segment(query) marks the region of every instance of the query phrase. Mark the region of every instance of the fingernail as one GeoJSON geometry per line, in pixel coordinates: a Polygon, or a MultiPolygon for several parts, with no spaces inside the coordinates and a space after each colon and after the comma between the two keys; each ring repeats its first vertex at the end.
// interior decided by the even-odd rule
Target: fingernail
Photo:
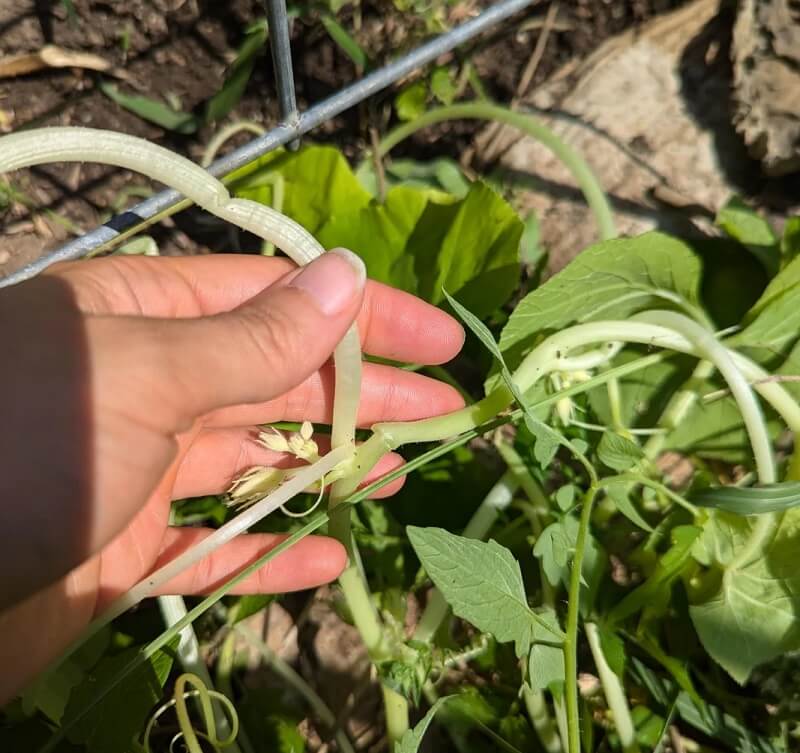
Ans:
{"type": "Polygon", "coordinates": [[[312,298],[320,311],[327,316],[335,316],[348,309],[354,297],[360,295],[366,280],[366,269],[361,259],[347,249],[337,248],[326,253],[306,266],[291,282],[289,286],[303,290],[312,298]]]}

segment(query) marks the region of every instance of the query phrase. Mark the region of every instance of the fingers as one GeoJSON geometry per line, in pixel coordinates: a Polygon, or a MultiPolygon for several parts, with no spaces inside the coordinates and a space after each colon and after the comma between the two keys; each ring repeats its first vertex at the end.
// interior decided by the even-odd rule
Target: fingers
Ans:
{"type": "MultiPolygon", "coordinates": [[[[255,573],[238,584],[232,592],[238,594],[257,594],[280,593],[311,588],[334,580],[342,571],[346,563],[346,552],[340,543],[327,537],[309,536],[268,562],[255,573]]],[[[247,534],[238,537],[174,578],[159,589],[158,594],[203,594],[214,590],[285,539],[284,535],[264,534],[247,534]]],[[[153,567],[153,571],[195,545],[213,532],[209,529],[191,528],[169,528],[166,533],[161,554],[153,567]]]]}
{"type": "MultiPolygon", "coordinates": [[[[365,363],[363,367],[361,395],[357,420],[360,427],[369,427],[380,421],[410,421],[448,413],[463,407],[464,402],[460,394],[448,385],[420,374],[382,365],[365,363]]],[[[280,421],[310,421],[314,423],[330,423],[334,396],[334,368],[329,364],[315,373],[299,386],[273,400],[262,403],[227,407],[214,412],[205,419],[206,426],[224,427],[243,426],[280,421]]]]}
{"type": "MultiPolygon", "coordinates": [[[[172,494],[174,498],[190,497],[221,493],[228,488],[233,479],[252,466],[259,465],[286,468],[303,464],[288,454],[269,451],[255,440],[253,429],[214,429],[201,432],[192,443],[181,463],[172,494]]],[[[383,457],[367,476],[364,485],[372,482],[403,465],[404,461],[399,455],[392,453],[383,457]]],[[[384,498],[399,491],[405,479],[399,478],[381,488],[374,498],[384,498]]],[[[329,437],[317,436],[315,438],[322,454],[328,452],[330,446],[329,437]]]]}
{"type": "MultiPolygon", "coordinates": [[[[288,259],[226,254],[195,257],[113,257],[56,265],[45,273],[57,276],[70,284],[80,309],[89,314],[142,316],[158,318],[193,318],[231,311],[257,296],[297,268],[288,259]]],[[[462,327],[449,315],[409,294],[376,282],[368,282],[358,322],[364,350],[370,354],[399,361],[426,364],[442,363],[453,358],[463,345],[464,335],[462,327]]]]}
{"type": "MultiPolygon", "coordinates": [[[[161,428],[182,431],[197,417],[224,406],[269,401],[306,380],[326,361],[351,324],[361,306],[365,278],[363,263],[347,251],[329,253],[290,275],[231,312],[203,318],[170,320],[142,318],[92,317],[87,320],[90,336],[95,338],[94,354],[101,377],[120,373],[133,391],[118,393],[127,395],[127,405],[140,412],[146,405],[161,428]]],[[[98,381],[98,389],[105,392],[115,387],[98,381]]],[[[108,394],[104,396],[111,404],[119,398],[108,394]]]]}

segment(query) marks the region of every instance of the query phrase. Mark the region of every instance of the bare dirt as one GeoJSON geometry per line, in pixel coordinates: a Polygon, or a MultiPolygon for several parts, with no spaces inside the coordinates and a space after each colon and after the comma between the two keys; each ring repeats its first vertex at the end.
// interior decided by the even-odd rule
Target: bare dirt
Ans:
{"type": "MultiPolygon", "coordinates": [[[[127,92],[179,104],[183,110],[196,109],[219,89],[249,23],[264,16],[262,4],[256,0],[238,0],[224,4],[198,0],[133,0],[129,2],[0,0],[0,57],[39,50],[46,44],[99,55],[125,74],[119,85],[127,92]]],[[[90,229],[133,201],[125,192],[132,187],[147,188],[147,180],[124,171],[88,164],[44,167],[16,174],[13,186],[22,194],[4,206],[0,200],[0,274],[6,274],[68,239],[72,233],[90,229]]],[[[0,80],[0,132],[45,125],[77,125],[117,130],[154,140],[198,159],[213,129],[207,127],[189,138],[159,129],[118,106],[98,89],[101,73],[75,68],[49,70],[0,80]]],[[[567,61],[587,53],[606,37],[680,4],[682,0],[580,0],[562,3],[544,55],[530,84],[534,87],[567,61]]],[[[488,92],[500,100],[511,99],[541,32],[546,6],[544,2],[456,54],[461,60],[470,56],[488,92]]],[[[359,75],[352,63],[331,40],[314,16],[294,21],[292,38],[298,99],[302,108],[329,95],[359,75]]],[[[381,62],[415,45],[428,33],[425,21],[394,12],[390,1],[363,2],[357,37],[374,61],[381,62]]],[[[387,92],[370,104],[350,111],[319,128],[312,138],[336,143],[352,156],[367,147],[369,126],[386,127],[393,92],[387,92]]],[[[250,119],[268,126],[278,122],[271,61],[266,54],[257,66],[242,100],[228,119],[250,119]]],[[[465,123],[432,130],[403,147],[419,159],[432,153],[460,155],[471,143],[480,126],[465,123]]],[[[189,216],[153,231],[162,253],[195,253],[228,241],[204,235],[189,216]]],[[[467,0],[451,7],[446,23],[457,23],[475,14],[483,3],[467,0]]],[[[341,23],[353,29],[352,9],[343,9],[341,23]]]]}

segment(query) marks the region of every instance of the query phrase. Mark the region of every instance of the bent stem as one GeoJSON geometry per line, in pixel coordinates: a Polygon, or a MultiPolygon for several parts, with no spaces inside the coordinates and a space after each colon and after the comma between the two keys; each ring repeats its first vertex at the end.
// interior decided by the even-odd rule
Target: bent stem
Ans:
{"type": "Polygon", "coordinates": [[[572,174],[593,213],[603,240],[615,238],[617,234],[612,211],[605,193],[591,169],[583,158],[552,131],[532,116],[519,113],[498,105],[484,102],[473,102],[430,109],[419,117],[394,129],[379,144],[379,156],[383,157],[396,145],[419,130],[447,120],[464,119],[490,120],[507,124],[529,135],[547,147],[565,166],[572,174]]]}
{"type": "Polygon", "coordinates": [[[622,683],[619,678],[610,667],[603,653],[598,629],[595,623],[585,623],[585,630],[590,649],[596,665],[605,696],[617,730],[624,753],[639,753],[640,749],[636,737],[635,727],[622,683]]]}
{"type": "Polygon", "coordinates": [[[566,630],[563,646],[565,665],[565,690],[566,702],[568,753],[580,753],[580,727],[577,676],[577,647],[581,581],[582,577],[582,568],[594,500],[596,495],[596,487],[593,483],[584,496],[570,578],[568,594],[568,608],[566,630]]]}

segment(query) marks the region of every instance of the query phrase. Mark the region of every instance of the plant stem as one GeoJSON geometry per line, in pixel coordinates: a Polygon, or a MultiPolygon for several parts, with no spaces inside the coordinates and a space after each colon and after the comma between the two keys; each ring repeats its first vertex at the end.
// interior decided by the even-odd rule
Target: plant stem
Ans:
{"type": "Polygon", "coordinates": [[[586,623],[584,627],[589,645],[596,665],[605,696],[617,730],[624,753],[639,753],[640,748],[636,739],[635,727],[621,680],[610,667],[603,653],[598,628],[594,623],[586,623]]]}
{"type": "Polygon", "coordinates": [[[565,661],[565,688],[568,737],[568,753],[580,753],[580,728],[577,679],[577,645],[582,567],[596,489],[593,483],[584,496],[569,584],[566,635],[563,646],[565,661]]]}
{"type": "Polygon", "coordinates": [[[710,378],[714,371],[714,365],[709,361],[703,360],[697,364],[691,376],[678,392],[671,397],[657,425],[665,429],[665,433],[653,435],[645,444],[643,450],[646,457],[652,461],[658,457],[664,446],[671,431],[681,424],[698,401],[698,385],[710,378]]]}
{"type": "Polygon", "coordinates": [[[381,685],[385,714],[387,739],[391,750],[396,745],[410,727],[409,716],[409,705],[407,699],[384,684],[381,685]]]}
{"type": "Polygon", "coordinates": [[[304,699],[313,712],[322,723],[334,733],[339,750],[345,753],[354,753],[354,748],[344,731],[339,726],[335,715],[319,695],[294,668],[275,653],[252,631],[243,625],[238,624],[232,628],[232,635],[237,633],[247,640],[261,655],[266,664],[304,699]]]}
{"type": "Polygon", "coordinates": [[[543,691],[535,691],[526,685],[523,689],[523,699],[529,718],[542,746],[546,753],[562,753],[563,749],[557,726],[550,715],[545,696],[543,691]]]}
{"type": "Polygon", "coordinates": [[[573,175],[595,217],[602,239],[615,238],[617,234],[612,211],[605,193],[591,169],[583,158],[552,131],[532,116],[519,113],[498,105],[484,102],[473,102],[430,109],[419,117],[394,129],[380,143],[380,155],[384,156],[396,145],[417,131],[443,121],[459,119],[475,119],[496,121],[508,124],[539,141],[557,157],[573,175]]]}

